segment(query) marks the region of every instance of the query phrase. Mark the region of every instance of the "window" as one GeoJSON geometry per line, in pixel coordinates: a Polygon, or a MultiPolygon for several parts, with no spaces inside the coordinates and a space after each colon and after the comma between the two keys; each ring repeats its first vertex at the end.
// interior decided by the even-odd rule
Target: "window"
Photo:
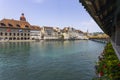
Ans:
{"type": "Polygon", "coordinates": [[[17,34],[14,33],[13,35],[15,36],[17,34]]]}
{"type": "Polygon", "coordinates": [[[10,37],[12,34],[13,33],[9,33],[10,37]]]}
{"type": "Polygon", "coordinates": [[[7,33],[5,33],[5,36],[7,36],[7,33]]]}
{"type": "Polygon", "coordinates": [[[46,31],[48,35],[52,35],[52,31],[50,30],[46,30],[46,31]]]}
{"type": "Polygon", "coordinates": [[[21,37],[21,40],[23,40],[23,37],[21,37]]]}
{"type": "Polygon", "coordinates": [[[19,37],[16,39],[19,40],[19,37]]]}
{"type": "Polygon", "coordinates": [[[14,40],[16,40],[15,36],[13,39],[14,40]]]}
{"type": "Polygon", "coordinates": [[[9,39],[10,40],[12,40],[11,36],[9,39]]]}
{"type": "Polygon", "coordinates": [[[1,31],[0,35],[2,36],[3,34],[1,31]]]}
{"type": "Polygon", "coordinates": [[[28,36],[30,35],[29,33],[28,36]]]}
{"type": "Polygon", "coordinates": [[[26,40],[26,38],[23,39],[26,40]]]}
{"type": "Polygon", "coordinates": [[[13,27],[13,25],[12,24],[8,24],[9,27],[13,27]]]}
{"type": "Polygon", "coordinates": [[[2,23],[0,23],[1,26],[6,26],[6,24],[2,23]]]}
{"type": "Polygon", "coordinates": [[[24,35],[26,36],[26,32],[24,35]]]}
{"type": "Polygon", "coordinates": [[[20,25],[18,24],[15,26],[18,28],[20,28],[20,25]]]}
{"type": "Polygon", "coordinates": [[[60,32],[57,33],[60,34],[60,32]]]}
{"type": "Polygon", "coordinates": [[[17,33],[17,36],[19,36],[19,33],[17,33]]]}
{"type": "Polygon", "coordinates": [[[29,26],[27,25],[25,25],[25,28],[29,28],[29,26]]]}
{"type": "Polygon", "coordinates": [[[21,36],[23,36],[23,33],[21,33],[21,36]]]}

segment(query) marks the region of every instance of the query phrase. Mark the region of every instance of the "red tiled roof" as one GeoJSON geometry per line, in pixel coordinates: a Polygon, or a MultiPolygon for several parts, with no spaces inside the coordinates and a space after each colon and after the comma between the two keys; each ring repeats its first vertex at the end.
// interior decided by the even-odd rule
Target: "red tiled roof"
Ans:
{"type": "Polygon", "coordinates": [[[21,21],[12,19],[2,19],[0,22],[1,23],[6,25],[4,26],[0,26],[0,27],[4,27],[17,28],[26,28],[26,26],[29,30],[30,28],[30,24],[29,23],[25,21],[21,21]]]}
{"type": "Polygon", "coordinates": [[[41,28],[39,26],[31,25],[26,21],[23,21],[11,19],[2,19],[0,22],[0,27],[13,28],[19,28],[28,29],[37,30],[41,30],[41,28]]]}
{"type": "Polygon", "coordinates": [[[31,28],[31,30],[41,30],[40,26],[32,25],[31,28]]]}

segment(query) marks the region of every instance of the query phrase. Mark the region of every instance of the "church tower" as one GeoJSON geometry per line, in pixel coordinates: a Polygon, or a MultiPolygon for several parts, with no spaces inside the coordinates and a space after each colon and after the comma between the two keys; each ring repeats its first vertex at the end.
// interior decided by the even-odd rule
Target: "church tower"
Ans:
{"type": "Polygon", "coordinates": [[[20,21],[26,21],[26,18],[24,17],[24,13],[22,13],[20,19],[20,21]]]}

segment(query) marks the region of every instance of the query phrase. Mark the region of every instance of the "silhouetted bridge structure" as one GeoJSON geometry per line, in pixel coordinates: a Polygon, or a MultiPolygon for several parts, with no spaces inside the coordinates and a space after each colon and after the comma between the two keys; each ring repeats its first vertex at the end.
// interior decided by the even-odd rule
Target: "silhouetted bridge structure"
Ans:
{"type": "Polygon", "coordinates": [[[96,22],[103,31],[110,36],[111,41],[114,49],[119,59],[120,59],[120,0],[79,0],[90,15],[96,22]]]}
{"type": "Polygon", "coordinates": [[[103,43],[107,43],[111,40],[104,38],[93,38],[89,40],[91,40],[97,42],[103,43]]]}

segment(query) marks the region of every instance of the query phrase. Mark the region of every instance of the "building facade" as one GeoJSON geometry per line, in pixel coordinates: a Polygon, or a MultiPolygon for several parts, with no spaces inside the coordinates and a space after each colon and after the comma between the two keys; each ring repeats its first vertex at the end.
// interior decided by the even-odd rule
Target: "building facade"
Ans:
{"type": "Polygon", "coordinates": [[[50,40],[54,39],[58,39],[57,31],[52,27],[44,26],[43,27],[41,30],[42,34],[42,38],[46,40],[49,40],[52,39],[50,40]]]}
{"type": "Polygon", "coordinates": [[[20,20],[8,19],[2,19],[0,22],[0,41],[16,41],[14,40],[18,41],[19,39],[19,41],[24,40],[31,40],[31,38],[29,37],[31,37],[30,33],[31,29],[31,25],[26,21],[26,17],[25,19],[23,12],[20,18],[20,20]]]}
{"type": "Polygon", "coordinates": [[[44,26],[40,28],[40,26],[31,25],[30,23],[26,21],[26,18],[25,18],[23,13],[22,12],[20,19],[21,20],[7,19],[2,19],[0,22],[0,42],[3,41],[24,41],[25,39],[25,41],[29,40],[27,41],[31,40],[29,41],[34,40],[42,40],[40,39],[49,40],[58,40],[62,39],[63,41],[63,39],[67,40],[71,39],[69,40],[74,39],[84,39],[82,38],[86,39],[85,38],[82,31],[74,29],[75,28],[69,27],[65,27],[65,28],[61,30],[60,28],[56,27],[54,27],[44,26]]]}
{"type": "Polygon", "coordinates": [[[38,26],[33,25],[31,26],[30,35],[30,39],[33,40],[41,40],[42,39],[41,28],[38,26]]]}
{"type": "Polygon", "coordinates": [[[84,33],[82,31],[78,30],[76,30],[76,34],[74,35],[76,35],[76,39],[84,39],[84,33]]]}

